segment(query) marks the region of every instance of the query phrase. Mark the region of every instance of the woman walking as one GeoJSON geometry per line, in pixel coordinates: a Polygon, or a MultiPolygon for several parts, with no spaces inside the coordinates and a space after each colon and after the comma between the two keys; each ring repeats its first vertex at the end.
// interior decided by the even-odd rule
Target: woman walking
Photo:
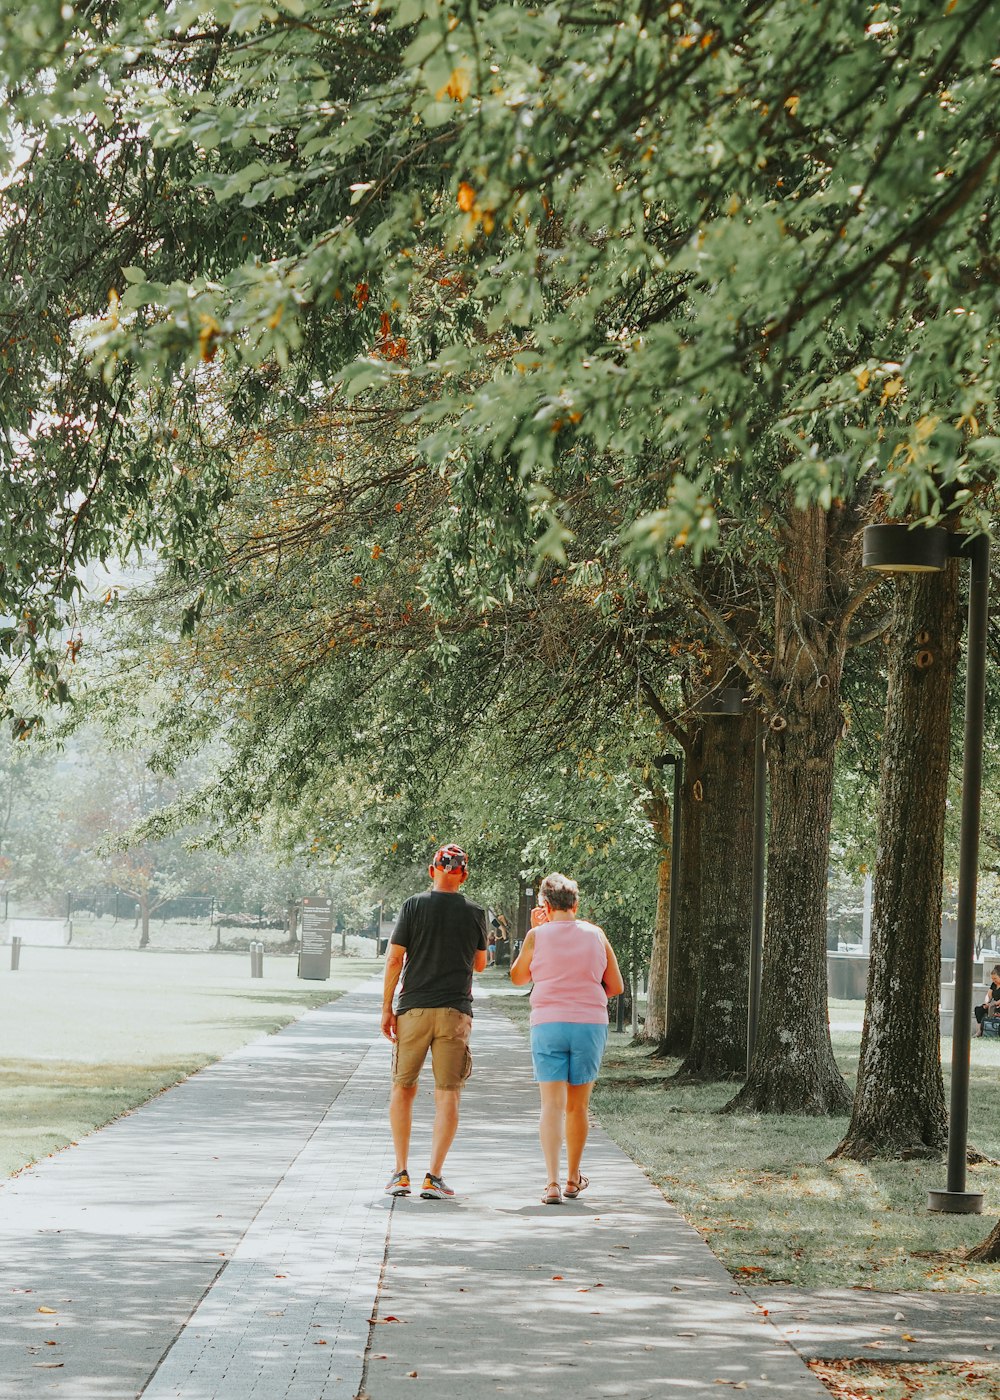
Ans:
{"type": "Polygon", "coordinates": [[[535,1079],[539,1085],[541,1104],[539,1132],[548,1178],[541,1202],[553,1205],[578,1196],[590,1182],[579,1170],[587,1137],[589,1101],[608,1036],[607,1000],[625,989],[614,951],[601,928],[577,918],[579,895],[577,883],[556,872],[542,880],[537,905],[531,912],[532,927],[509,974],[516,986],[532,982],[530,1032],[535,1079]],[[559,1188],[559,1163],[564,1140],[567,1160],[566,1185],[559,1188]]]}

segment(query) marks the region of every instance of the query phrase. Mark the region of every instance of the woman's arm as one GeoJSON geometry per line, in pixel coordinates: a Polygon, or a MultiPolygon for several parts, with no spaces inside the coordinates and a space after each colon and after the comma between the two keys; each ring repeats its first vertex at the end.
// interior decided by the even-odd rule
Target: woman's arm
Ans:
{"type": "Polygon", "coordinates": [[[601,936],[604,942],[607,956],[607,966],[602,981],[603,985],[608,996],[612,997],[621,994],[624,990],[624,982],[615,953],[608,939],[602,930],[601,936]]]}
{"type": "Polygon", "coordinates": [[[527,934],[520,951],[510,970],[511,981],[516,985],[524,985],[531,981],[531,963],[535,940],[534,929],[527,934]]]}

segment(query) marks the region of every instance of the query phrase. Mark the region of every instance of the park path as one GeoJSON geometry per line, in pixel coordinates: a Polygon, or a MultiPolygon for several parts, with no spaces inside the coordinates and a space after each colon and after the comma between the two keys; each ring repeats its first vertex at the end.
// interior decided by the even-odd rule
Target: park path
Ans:
{"type": "MultiPolygon", "coordinates": [[[[455,1201],[387,1200],[381,1190],[391,1165],[385,1120],[389,1047],[376,1035],[380,990],[374,981],[233,1054],[0,1188],[0,1400],[56,1396],[77,1400],[296,1400],[413,1399],[415,1383],[444,1400],[506,1394],[545,1397],[714,1397],[731,1387],[759,1396],[820,1400],[827,1394],[788,1342],[643,1174],[599,1129],[593,1132],[585,1165],[593,1185],[579,1200],[553,1209],[538,1202],[542,1173],[536,1137],[537,1100],[525,1038],[485,1000],[478,1003],[474,1037],[476,1071],[464,1097],[462,1129],[447,1166],[455,1201]]],[[[411,1172],[424,1171],[431,1104],[428,1084],[420,1093],[411,1172]]]]}

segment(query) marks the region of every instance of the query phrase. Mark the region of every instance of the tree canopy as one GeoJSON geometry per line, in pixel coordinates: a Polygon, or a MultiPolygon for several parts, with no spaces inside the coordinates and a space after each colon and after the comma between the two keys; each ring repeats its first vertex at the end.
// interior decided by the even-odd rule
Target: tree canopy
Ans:
{"type": "MultiPolygon", "coordinates": [[[[989,0],[897,5],[769,0],[741,7],[601,3],[582,10],[410,0],[376,6],[327,0],[87,7],[28,0],[1,15],[7,151],[2,229],[4,357],[0,414],[7,470],[3,592],[26,637],[71,596],[81,559],[149,541],[178,564],[213,550],[212,512],[229,487],[233,426],[308,411],[331,393],[361,400],[392,386],[422,463],[446,476],[457,502],[495,537],[558,552],[570,532],[561,504],[577,485],[598,493],[627,482],[615,536],[643,560],[716,543],[720,518],[794,495],[827,506],[868,477],[895,513],[935,514],[942,491],[969,514],[996,458],[996,138],[993,89],[998,30],[989,0]]],[[[468,545],[468,522],[439,547],[468,545]]]]}
{"type": "MultiPolygon", "coordinates": [[[[918,0],[911,5],[830,0],[758,0],[746,5],[599,3],[588,6],[322,0],[72,6],[29,0],[0,11],[7,153],[0,224],[4,505],[0,558],[5,652],[26,659],[45,700],[66,694],[57,630],[73,623],[85,561],[154,550],[163,573],[144,644],[153,670],[160,645],[186,678],[166,727],[177,754],[222,724],[238,780],[207,799],[240,823],[292,792],[327,799],[339,822],[367,778],[372,831],[421,833],[447,811],[448,784],[471,774],[448,749],[456,729],[501,772],[523,772],[541,749],[550,781],[520,789],[547,811],[560,765],[596,763],[628,831],[649,773],[706,679],[706,646],[722,648],[769,727],[771,894],[756,1105],[824,1113],[845,1096],[826,1033],[823,951],[834,753],[843,729],[841,685],[849,641],[877,634],[880,619],[857,569],[858,527],[887,516],[988,528],[998,459],[996,20],[990,0],[918,0]],[[787,968],[808,965],[810,982],[790,1031],[787,968]]],[[[511,807],[505,866],[526,849],[511,807]]]]}

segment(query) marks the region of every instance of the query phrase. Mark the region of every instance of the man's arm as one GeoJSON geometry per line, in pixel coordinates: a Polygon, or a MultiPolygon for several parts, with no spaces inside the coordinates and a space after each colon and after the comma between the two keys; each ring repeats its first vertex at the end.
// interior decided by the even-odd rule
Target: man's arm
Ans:
{"type": "Polygon", "coordinates": [[[391,1041],[396,1040],[396,1016],[393,1011],[393,998],[402,970],[406,951],[402,946],[390,943],[386,951],[381,1026],[382,1034],[391,1041]]]}
{"type": "Polygon", "coordinates": [[[488,938],[486,918],[484,913],[480,927],[478,946],[474,955],[473,970],[478,973],[486,968],[488,960],[488,938]]]}

